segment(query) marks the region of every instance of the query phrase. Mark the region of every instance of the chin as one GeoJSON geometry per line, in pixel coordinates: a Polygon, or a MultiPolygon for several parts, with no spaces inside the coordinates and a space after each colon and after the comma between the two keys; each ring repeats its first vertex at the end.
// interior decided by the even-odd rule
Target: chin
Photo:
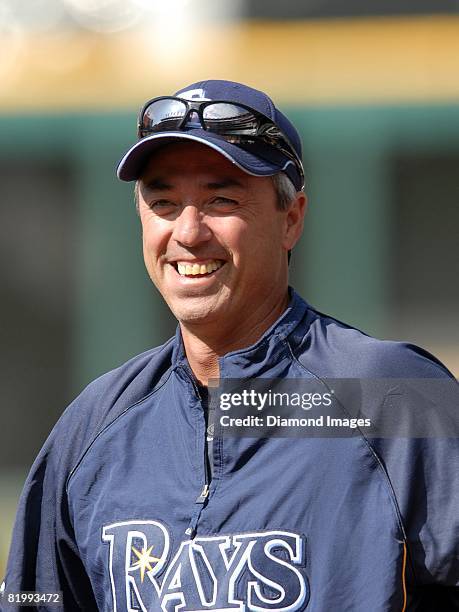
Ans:
{"type": "Polygon", "coordinates": [[[207,300],[189,298],[185,300],[180,300],[180,303],[170,304],[171,310],[178,321],[182,323],[195,323],[204,322],[208,323],[222,316],[223,313],[222,304],[216,304],[213,300],[205,299],[207,300]]]}

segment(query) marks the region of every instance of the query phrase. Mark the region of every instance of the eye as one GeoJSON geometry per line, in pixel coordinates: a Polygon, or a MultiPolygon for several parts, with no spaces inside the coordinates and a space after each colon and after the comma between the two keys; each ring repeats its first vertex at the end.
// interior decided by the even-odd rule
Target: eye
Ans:
{"type": "Polygon", "coordinates": [[[226,208],[224,207],[230,208],[234,207],[238,205],[238,203],[236,200],[222,196],[218,196],[213,199],[212,200],[210,204],[211,206],[215,206],[219,208],[226,208]]]}
{"type": "Polygon", "coordinates": [[[154,212],[159,215],[167,215],[172,213],[176,211],[177,207],[175,203],[168,200],[161,199],[163,200],[154,200],[148,204],[149,208],[154,212]]]}

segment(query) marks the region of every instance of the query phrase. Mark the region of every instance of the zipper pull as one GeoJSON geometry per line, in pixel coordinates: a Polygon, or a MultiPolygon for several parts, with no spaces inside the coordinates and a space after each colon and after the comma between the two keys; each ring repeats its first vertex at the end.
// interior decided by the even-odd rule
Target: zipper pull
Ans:
{"type": "Polygon", "coordinates": [[[209,484],[205,484],[200,494],[195,502],[197,506],[194,511],[192,516],[188,527],[184,533],[192,538],[196,535],[196,530],[197,526],[201,513],[202,509],[208,498],[209,492],[209,484]]]}
{"type": "Polygon", "coordinates": [[[208,497],[209,493],[209,485],[205,484],[202,490],[195,503],[200,504],[204,504],[206,501],[208,497]]]}

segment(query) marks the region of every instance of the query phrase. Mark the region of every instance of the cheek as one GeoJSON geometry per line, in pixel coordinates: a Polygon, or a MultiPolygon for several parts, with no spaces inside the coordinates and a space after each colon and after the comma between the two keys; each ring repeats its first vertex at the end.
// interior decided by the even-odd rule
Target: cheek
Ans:
{"type": "Polygon", "coordinates": [[[142,232],[142,240],[143,256],[146,268],[151,279],[156,286],[160,282],[161,274],[161,268],[159,260],[160,252],[157,236],[156,237],[153,232],[142,232]]]}
{"type": "Polygon", "coordinates": [[[282,239],[280,227],[276,220],[269,218],[258,219],[247,226],[244,230],[240,232],[235,241],[240,259],[246,261],[247,265],[260,267],[262,263],[276,259],[282,248],[281,245],[282,239]]]}
{"type": "Polygon", "coordinates": [[[151,237],[148,233],[143,232],[142,239],[143,251],[144,259],[147,265],[152,265],[156,259],[155,254],[155,244],[151,237]]]}
{"type": "Polygon", "coordinates": [[[214,241],[223,247],[231,255],[233,262],[237,261],[239,254],[244,247],[246,243],[250,242],[249,233],[249,228],[247,222],[238,217],[222,217],[218,218],[212,218],[207,221],[207,224],[212,233],[214,241]]]}
{"type": "Polygon", "coordinates": [[[168,235],[161,226],[152,219],[142,220],[142,240],[144,256],[151,261],[157,259],[161,254],[165,253],[167,247],[168,235]]]}
{"type": "Polygon", "coordinates": [[[157,275],[155,263],[155,258],[152,253],[145,235],[143,235],[142,242],[144,263],[148,273],[152,281],[156,283],[156,279],[157,275]]]}
{"type": "Polygon", "coordinates": [[[156,243],[155,241],[152,233],[143,231],[142,234],[142,240],[144,253],[151,253],[155,252],[156,248],[156,243]]]}

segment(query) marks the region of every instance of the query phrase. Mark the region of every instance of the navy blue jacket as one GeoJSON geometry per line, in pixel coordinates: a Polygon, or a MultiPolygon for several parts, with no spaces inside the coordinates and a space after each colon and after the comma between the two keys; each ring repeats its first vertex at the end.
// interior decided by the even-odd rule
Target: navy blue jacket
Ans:
{"type": "MultiPolygon", "coordinates": [[[[343,438],[305,437],[216,437],[213,449],[213,479],[206,495],[205,420],[202,404],[178,331],[174,339],[135,358],[91,383],[61,416],[32,467],[20,501],[6,575],[6,591],[35,590],[45,593],[63,591],[64,610],[126,611],[131,610],[228,610],[334,612],[392,612],[458,609],[459,559],[459,456],[456,438],[404,438],[368,439],[360,433],[343,438]]],[[[403,343],[377,340],[314,310],[294,293],[288,310],[253,346],[224,355],[219,361],[221,378],[425,378],[452,378],[446,367],[420,348],[403,343]]],[[[16,609],[4,599],[3,609],[16,609]]],[[[43,604],[41,610],[57,610],[43,604]]]]}

